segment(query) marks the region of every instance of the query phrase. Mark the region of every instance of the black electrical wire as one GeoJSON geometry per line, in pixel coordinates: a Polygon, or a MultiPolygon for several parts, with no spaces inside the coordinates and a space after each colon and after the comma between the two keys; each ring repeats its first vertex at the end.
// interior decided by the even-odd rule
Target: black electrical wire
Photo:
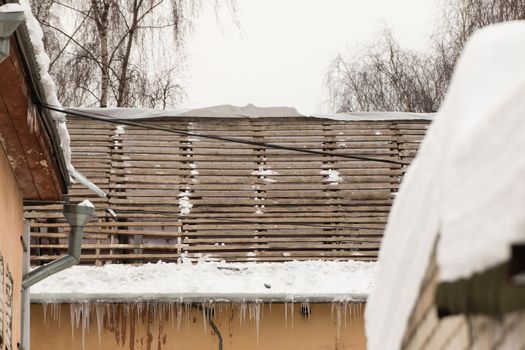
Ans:
{"type": "MultiPolygon", "coordinates": [[[[292,226],[309,227],[321,229],[353,229],[356,227],[347,226],[336,224],[319,224],[304,222],[279,222],[275,223],[271,222],[254,221],[232,218],[218,216],[214,216],[206,219],[217,223],[224,222],[222,221],[229,222],[246,224],[259,225],[270,224],[292,226]]],[[[111,208],[116,212],[118,218],[118,213],[134,213],[153,214],[160,215],[166,218],[177,218],[181,219],[186,217],[178,214],[172,214],[168,212],[158,211],[150,211],[142,209],[115,209],[111,208]]],[[[362,223],[363,226],[367,226],[369,224],[375,224],[373,223],[362,223]]],[[[200,219],[198,218],[188,218],[191,219],[200,219]]]]}
{"type": "Polygon", "coordinates": [[[70,108],[49,105],[41,102],[37,103],[42,107],[51,110],[83,118],[95,120],[114,124],[118,124],[137,127],[152,130],[164,131],[181,135],[205,138],[222,141],[268,148],[292,151],[308,154],[313,154],[317,155],[330,156],[355,160],[378,162],[405,166],[409,164],[400,161],[368,157],[356,155],[340,154],[331,152],[319,151],[303,148],[296,148],[277,144],[253,141],[234,138],[230,138],[219,136],[192,132],[184,130],[162,127],[161,126],[149,125],[109,116],[99,113],[92,112],[88,113],[70,108]]]}

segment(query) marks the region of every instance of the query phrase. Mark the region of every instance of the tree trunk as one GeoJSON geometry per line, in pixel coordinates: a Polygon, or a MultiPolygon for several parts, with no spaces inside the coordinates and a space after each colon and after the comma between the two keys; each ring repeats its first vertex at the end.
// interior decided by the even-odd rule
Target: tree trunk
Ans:
{"type": "Polygon", "coordinates": [[[108,101],[109,79],[110,81],[109,73],[108,50],[108,46],[107,25],[99,31],[100,37],[101,43],[100,41],[101,57],[101,84],[100,103],[100,107],[104,108],[108,106],[108,101]]]}
{"type": "Polygon", "coordinates": [[[102,6],[99,6],[97,0],[91,0],[91,7],[93,11],[97,27],[98,34],[100,39],[100,56],[101,54],[100,63],[101,76],[100,99],[99,97],[100,107],[104,108],[108,106],[108,98],[110,78],[109,75],[109,64],[108,41],[108,18],[110,6],[109,1],[103,1],[102,6]]]}
{"type": "Polygon", "coordinates": [[[142,2],[134,1],[133,10],[133,19],[129,29],[127,41],[125,54],[123,58],[119,80],[118,85],[117,107],[121,107],[126,106],[129,81],[128,80],[128,69],[131,52],[134,36],[138,26],[138,15],[142,2]]]}

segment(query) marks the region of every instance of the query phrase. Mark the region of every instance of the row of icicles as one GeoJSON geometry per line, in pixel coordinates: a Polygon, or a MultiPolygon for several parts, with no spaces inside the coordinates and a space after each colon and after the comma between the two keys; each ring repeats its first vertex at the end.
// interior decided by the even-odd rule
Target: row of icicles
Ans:
{"type": "MultiPolygon", "coordinates": [[[[272,312],[272,303],[264,303],[260,301],[234,303],[218,302],[147,302],[125,303],[94,303],[88,302],[64,304],[50,302],[42,303],[44,323],[47,323],[48,315],[60,325],[61,307],[69,305],[71,333],[74,339],[75,329],[80,329],[82,338],[82,349],[84,349],[86,330],[89,332],[93,314],[96,318],[99,344],[101,345],[101,336],[104,329],[108,329],[114,333],[118,344],[124,344],[126,331],[123,327],[135,327],[140,320],[143,324],[150,324],[155,321],[160,324],[164,321],[168,321],[171,326],[179,330],[183,321],[188,328],[190,321],[190,314],[192,310],[198,309],[202,314],[204,332],[207,332],[209,319],[214,319],[216,315],[226,310],[237,311],[240,326],[244,327],[248,319],[254,324],[258,344],[260,320],[263,316],[264,304],[268,305],[269,311],[272,312]]],[[[338,338],[342,327],[346,327],[362,315],[364,304],[358,302],[336,301],[331,303],[331,318],[336,321],[338,338]]],[[[309,319],[311,315],[311,307],[309,302],[298,303],[290,302],[284,304],[284,310],[285,328],[294,327],[295,304],[300,304],[300,312],[302,316],[309,319]]]]}

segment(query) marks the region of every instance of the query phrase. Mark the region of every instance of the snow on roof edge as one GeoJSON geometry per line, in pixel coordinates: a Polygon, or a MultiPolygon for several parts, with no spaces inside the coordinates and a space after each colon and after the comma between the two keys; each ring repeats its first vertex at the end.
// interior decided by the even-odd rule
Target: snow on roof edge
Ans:
{"type": "Polygon", "coordinates": [[[200,261],[195,264],[184,260],[180,263],[160,263],[135,266],[120,264],[105,265],[101,267],[91,266],[75,266],[52,276],[38,283],[31,288],[31,299],[33,303],[86,302],[144,302],[151,301],[182,302],[218,301],[227,302],[261,301],[270,302],[338,302],[362,302],[366,299],[373,285],[376,265],[372,262],[348,261],[294,261],[278,263],[227,263],[215,261],[200,261]]]}
{"type": "MultiPolygon", "coordinates": [[[[47,104],[55,106],[61,106],[56,93],[56,86],[52,78],[49,73],[49,68],[50,60],[45,50],[43,42],[43,32],[37,20],[33,14],[28,0],[19,0],[20,11],[24,11],[25,17],[25,22],[30,41],[33,48],[33,54],[38,67],[38,71],[40,83],[43,89],[44,96],[42,96],[47,104]]],[[[73,168],[71,161],[70,136],[66,126],[66,116],[62,113],[51,111],[49,113],[56,123],[57,132],[60,140],[60,145],[64,158],[65,164],[68,170],[73,168]]]]}

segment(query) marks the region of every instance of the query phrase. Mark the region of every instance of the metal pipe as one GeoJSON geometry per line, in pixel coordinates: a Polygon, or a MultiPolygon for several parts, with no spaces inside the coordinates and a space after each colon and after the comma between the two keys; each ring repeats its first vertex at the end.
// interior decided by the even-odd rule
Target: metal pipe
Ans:
{"type": "Polygon", "coordinates": [[[213,309],[207,309],[206,308],[205,313],[207,316],[208,322],[218,339],[218,350],[223,350],[223,339],[221,334],[220,331],[216,325],[213,320],[214,314],[213,309]]]}
{"type": "MultiPolygon", "coordinates": [[[[29,336],[30,326],[30,299],[29,290],[22,288],[21,293],[21,317],[20,315],[21,323],[20,350],[29,350],[30,346],[29,336]]],[[[29,273],[30,268],[30,253],[29,249],[30,233],[29,221],[24,220],[24,233],[22,239],[23,253],[22,270],[23,274],[29,273]]]]}
{"type": "Polygon", "coordinates": [[[83,234],[83,226],[88,222],[92,215],[94,208],[89,206],[66,204],[64,207],[64,214],[71,228],[67,255],[45,265],[31,271],[24,276],[22,283],[22,288],[26,289],[49,276],[79,263],[80,262],[81,246],[83,234]]]}
{"type": "Polygon", "coordinates": [[[107,194],[92,182],[74,168],[70,167],[68,169],[70,176],[74,178],[80,182],[82,184],[91,190],[100,197],[102,198],[106,198],[107,194]]]}

